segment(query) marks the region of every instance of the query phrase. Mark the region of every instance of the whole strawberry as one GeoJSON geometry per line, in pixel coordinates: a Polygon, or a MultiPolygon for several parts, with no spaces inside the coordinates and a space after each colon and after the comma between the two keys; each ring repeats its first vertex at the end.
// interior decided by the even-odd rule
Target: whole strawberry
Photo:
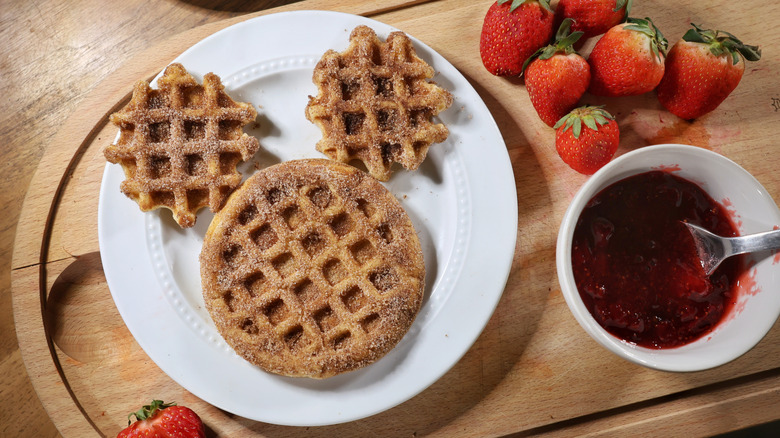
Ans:
{"type": "Polygon", "coordinates": [[[611,28],[627,19],[631,8],[632,0],[560,0],[556,8],[556,15],[557,21],[561,21],[566,18],[570,18],[574,20],[572,27],[572,31],[582,31],[585,39],[603,34],[611,28]]]}
{"type": "Polygon", "coordinates": [[[563,161],[576,171],[588,175],[593,174],[611,160],[619,146],[619,129],[617,123],[612,115],[601,107],[585,106],[574,110],[560,120],[554,127],[556,131],[556,150],[563,161]]]}
{"type": "Polygon", "coordinates": [[[541,47],[549,42],[553,34],[554,14],[549,4],[549,0],[499,0],[489,8],[484,20],[480,40],[480,52],[483,64],[490,73],[500,76],[515,76],[520,74],[525,60],[541,47]]]}
{"type": "Polygon", "coordinates": [[[643,19],[629,18],[627,22],[613,27],[602,36],[593,48],[588,60],[592,77],[589,92],[601,96],[626,96],[643,94],[654,89],[663,78],[665,53],[668,43],[659,30],[649,18],[643,19]]]}
{"type": "Polygon", "coordinates": [[[578,102],[587,89],[590,81],[590,69],[587,61],[574,51],[573,44],[582,36],[582,32],[576,32],[570,33],[572,19],[565,19],[558,30],[555,43],[540,49],[526,61],[523,72],[526,88],[533,106],[542,121],[551,127],[565,115],[575,108],[578,102]]]}
{"type": "Polygon", "coordinates": [[[683,119],[695,119],[713,110],[720,105],[739,83],[745,70],[745,60],[758,61],[761,55],[760,47],[746,45],[734,36],[726,32],[703,29],[693,23],[692,28],[671,49],[666,60],[666,72],[657,89],[658,98],[661,104],[672,113],[683,119]]]}
{"type": "Polygon", "coordinates": [[[173,403],[165,403],[159,400],[153,400],[151,404],[142,407],[139,411],[132,413],[128,416],[128,426],[118,434],[117,438],[134,438],[139,437],[152,438],[175,437],[180,438],[205,437],[205,431],[203,423],[197,414],[187,407],[177,406],[173,403]],[[136,417],[137,421],[130,424],[132,416],[136,417]]]}

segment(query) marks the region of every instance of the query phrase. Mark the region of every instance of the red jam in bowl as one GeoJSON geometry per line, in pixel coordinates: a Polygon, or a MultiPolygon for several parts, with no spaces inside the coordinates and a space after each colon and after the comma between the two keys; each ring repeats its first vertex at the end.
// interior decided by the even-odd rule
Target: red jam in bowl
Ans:
{"type": "Polygon", "coordinates": [[[579,217],[573,236],[572,261],[575,282],[585,305],[598,323],[613,335],[643,347],[656,349],[673,348],[695,341],[713,330],[734,305],[736,282],[745,268],[744,257],[733,257],[725,261],[710,277],[706,276],[697,256],[693,240],[682,221],[698,225],[723,236],[737,236],[737,230],[724,207],[710,197],[698,185],[665,171],[651,171],[623,179],[607,187],[590,200],[579,217]]]}

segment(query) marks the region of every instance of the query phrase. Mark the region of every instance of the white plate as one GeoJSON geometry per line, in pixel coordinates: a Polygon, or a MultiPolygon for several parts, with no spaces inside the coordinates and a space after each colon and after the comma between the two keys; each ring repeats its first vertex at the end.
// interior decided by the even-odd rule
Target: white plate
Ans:
{"type": "MultiPolygon", "coordinates": [[[[451,131],[447,142],[433,145],[424,164],[414,173],[398,168],[386,186],[399,198],[414,223],[423,248],[427,272],[424,304],[411,330],[387,356],[363,369],[321,381],[281,377],[263,372],[236,355],[221,338],[204,307],[200,286],[198,255],[212,214],[201,210],[195,227],[184,231],[177,226],[166,209],[145,214],[118,190],[124,176],[120,166],[107,164],[101,186],[98,221],[100,248],[106,279],[119,312],[138,343],[163,371],[196,396],[222,409],[250,419],[284,425],[325,425],[355,420],[386,410],[418,394],[449,370],[472,345],[491,316],[502,293],[510,268],[516,240],[517,206],[514,178],[505,145],[491,114],[470,84],[450,63],[420,41],[413,39],[418,54],[438,71],[434,80],[454,93],[455,103],[439,116],[451,131]]],[[[254,160],[240,167],[245,176],[257,168],[292,159],[323,156],[313,148],[321,132],[303,116],[308,97],[317,93],[311,79],[313,66],[327,49],[345,50],[351,30],[361,23],[372,27],[383,40],[394,28],[374,20],[335,12],[305,11],[269,15],[242,22],[203,40],[176,58],[199,80],[210,70],[221,77],[231,97],[257,105],[261,127],[246,130],[260,139],[261,148],[254,160]]]]}

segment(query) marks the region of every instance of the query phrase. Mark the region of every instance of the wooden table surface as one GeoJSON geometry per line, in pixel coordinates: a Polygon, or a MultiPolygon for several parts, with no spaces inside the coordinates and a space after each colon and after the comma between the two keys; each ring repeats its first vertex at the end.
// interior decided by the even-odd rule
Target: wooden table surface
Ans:
{"type": "MultiPolygon", "coordinates": [[[[63,0],[6,1],[0,2],[0,91],[0,164],[2,171],[0,194],[6,214],[0,216],[0,331],[0,399],[7,408],[0,410],[0,436],[60,436],[31,386],[15,336],[11,294],[11,260],[22,201],[39,162],[64,122],[91,91],[129,58],[170,37],[199,26],[267,8],[291,4],[292,0],[221,1],[131,0],[107,3],[101,0],[70,2],[63,0]]],[[[671,387],[692,388],[655,399],[617,407],[601,415],[591,415],[557,426],[564,436],[569,425],[578,433],[588,432],[587,424],[609,436],[610,431],[638,432],[646,421],[658,430],[665,430],[650,418],[667,416],[676,429],[692,436],[706,436],[780,419],[780,376],[776,359],[773,369],[735,365],[738,379],[713,385],[696,383],[710,381],[707,374],[672,378],[671,387]],[[719,409],[707,408],[718,403],[719,409]]],[[[663,129],[642,124],[643,119],[627,110],[622,116],[632,124],[632,137],[648,144],[668,141],[719,146],[728,136],[742,143],[754,138],[747,133],[711,128],[716,123],[690,125],[682,130],[679,125],[663,129]]],[[[536,145],[550,135],[537,132],[535,124],[521,134],[511,134],[507,141],[514,164],[522,160],[536,175],[567,171],[552,154],[542,152],[536,145]],[[535,145],[531,148],[519,147],[519,143],[535,145]]],[[[515,114],[504,108],[497,94],[516,91],[519,83],[480,76],[472,79],[483,98],[502,127],[520,125],[515,114]]],[[[509,310],[522,306],[519,295],[509,295],[502,300],[502,308],[489,326],[493,329],[475,346],[489,356],[489,347],[504,348],[507,341],[495,328],[512,317],[509,310]]],[[[538,242],[522,238],[518,244],[540,245],[528,251],[528,258],[515,258],[520,269],[547,261],[554,265],[554,242],[538,242]]],[[[557,290],[551,289],[548,296],[535,297],[534,307],[552,306],[554,313],[536,317],[535,324],[544,327],[546,318],[560,317],[565,311],[557,290]]],[[[780,100],[780,90],[766,89],[749,92],[772,117],[780,100]]],[[[500,369],[490,386],[498,386],[501,379],[512,381],[513,358],[491,357],[499,361],[492,368],[500,369]]],[[[551,368],[539,362],[528,379],[550,379],[549,385],[567,385],[551,368]]],[[[535,274],[545,276],[544,281],[554,285],[554,272],[552,268],[543,272],[525,271],[509,280],[516,282],[536,282],[535,274]]],[[[551,190],[554,194],[570,196],[585,179],[571,176],[568,182],[551,190]]],[[[765,45],[763,67],[776,77],[778,57],[765,45]]],[[[771,180],[773,189],[780,186],[778,178],[766,176],[778,166],[753,166],[761,181],[771,180]]],[[[525,218],[557,227],[556,218],[538,212],[525,212],[525,218]]],[[[443,54],[457,66],[472,54],[458,54],[445,50],[443,54]]],[[[776,325],[773,338],[759,352],[775,353],[779,338],[776,325]]],[[[780,10],[774,5],[761,11],[767,20],[780,19],[780,10]]],[[[374,0],[340,0],[338,4],[383,4],[374,0]]],[[[749,44],[765,43],[755,40],[761,33],[756,30],[744,37],[749,44]]],[[[532,334],[525,333],[522,339],[533,354],[532,334]]],[[[641,371],[641,377],[653,382],[659,374],[641,371]]],[[[740,15],[742,32],[749,28],[746,15],[740,15]]],[[[555,431],[541,426],[531,431],[541,433],[555,431]]],[[[433,47],[441,52],[445,45],[437,39],[433,47]]],[[[483,397],[503,397],[507,395],[496,391],[483,397]]],[[[445,423],[426,430],[448,430],[445,423]]],[[[735,11],[731,8],[716,16],[727,17],[735,11]]],[[[575,334],[573,341],[585,340],[582,333],[575,334]]],[[[711,13],[713,6],[697,5],[711,13]]],[[[447,0],[438,0],[442,8],[447,7],[447,0]]],[[[540,385],[529,384],[530,389],[539,390],[540,385]]],[[[747,156],[756,164],[759,158],[747,156]]],[[[453,403],[465,411],[470,408],[453,403]]],[[[647,1],[656,5],[664,1],[647,1]]],[[[559,201],[548,202],[560,207],[559,201]]],[[[528,182],[519,177],[518,183],[528,182]]]]}

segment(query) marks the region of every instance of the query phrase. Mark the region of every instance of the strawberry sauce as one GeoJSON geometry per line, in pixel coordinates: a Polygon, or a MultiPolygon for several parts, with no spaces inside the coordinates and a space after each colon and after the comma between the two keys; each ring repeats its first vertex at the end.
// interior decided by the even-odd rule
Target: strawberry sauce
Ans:
{"type": "Polygon", "coordinates": [[[615,336],[644,347],[658,349],[678,347],[696,340],[710,332],[734,305],[736,281],[745,268],[744,257],[728,258],[708,279],[701,266],[692,239],[682,221],[693,223],[723,236],[737,236],[737,231],[726,210],[695,184],[665,171],[652,171],[624,179],[606,188],[591,199],[579,218],[573,237],[572,260],[575,281],[584,303],[599,324],[615,336]]]}

